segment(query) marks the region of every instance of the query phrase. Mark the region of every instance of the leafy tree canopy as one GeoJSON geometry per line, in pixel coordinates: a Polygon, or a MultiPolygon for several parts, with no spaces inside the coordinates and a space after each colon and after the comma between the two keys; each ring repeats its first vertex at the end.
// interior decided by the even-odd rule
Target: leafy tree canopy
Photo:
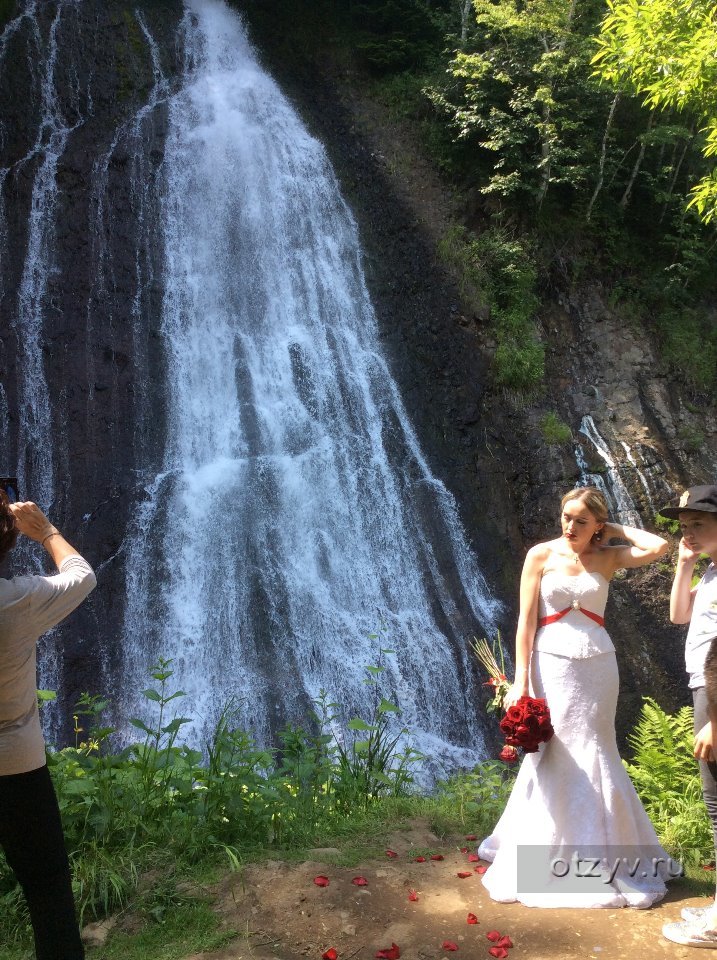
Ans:
{"type": "MultiPolygon", "coordinates": [[[[702,152],[706,158],[717,156],[717,4],[712,0],[608,0],[609,12],[602,22],[598,43],[599,49],[593,60],[597,73],[617,88],[627,88],[642,96],[647,106],[657,111],[672,109],[692,114],[702,125],[702,152]]],[[[702,219],[707,223],[717,219],[717,167],[713,167],[693,188],[690,206],[695,206],[702,219]]]]}

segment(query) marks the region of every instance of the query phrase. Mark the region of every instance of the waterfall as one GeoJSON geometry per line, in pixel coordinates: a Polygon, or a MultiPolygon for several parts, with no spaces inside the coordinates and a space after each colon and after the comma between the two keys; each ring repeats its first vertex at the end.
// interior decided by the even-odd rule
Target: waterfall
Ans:
{"type": "Polygon", "coordinates": [[[618,522],[635,527],[642,527],[641,518],[633,500],[621,476],[620,471],[607,443],[600,434],[591,416],[586,416],[582,419],[579,432],[587,438],[597,455],[605,465],[605,472],[595,472],[590,470],[581,447],[576,445],[575,451],[576,461],[580,470],[580,484],[596,486],[604,495],[611,514],[618,522]]]}
{"type": "Polygon", "coordinates": [[[311,701],[324,689],[345,718],[366,712],[365,666],[384,660],[386,693],[396,697],[418,748],[449,763],[472,762],[484,753],[467,644],[473,632],[494,633],[498,608],[466,544],[452,496],[429,470],[381,348],[377,322],[364,279],[357,228],[322,147],[308,132],[288,100],[259,64],[239,19],[219,0],[190,0],[182,26],[185,70],[181,85],[168,98],[168,131],[162,168],[163,293],[161,328],[166,374],[167,428],[161,468],[148,476],[127,549],[127,592],[122,653],[125,697],[145,686],[146,668],[158,656],[173,658],[176,684],[189,695],[180,709],[196,716],[194,735],[211,723],[226,700],[238,697],[240,720],[264,742],[287,719],[306,722],[311,701]]]}
{"type": "Polygon", "coordinates": [[[655,515],[664,503],[673,497],[673,491],[664,474],[664,466],[657,452],[651,447],[645,444],[628,445],[625,441],[621,441],[628,462],[634,470],[643,489],[646,512],[655,515]]]}

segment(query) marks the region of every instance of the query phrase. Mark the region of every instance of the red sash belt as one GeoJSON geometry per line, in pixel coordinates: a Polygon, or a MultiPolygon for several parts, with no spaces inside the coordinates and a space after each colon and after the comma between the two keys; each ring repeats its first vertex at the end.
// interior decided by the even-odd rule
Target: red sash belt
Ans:
{"type": "Polygon", "coordinates": [[[581,607],[578,601],[574,601],[572,605],[560,611],[542,618],[538,622],[538,626],[542,627],[555,622],[561,619],[573,610],[578,610],[584,615],[590,618],[601,626],[604,626],[604,618],[596,613],[581,607]]]}

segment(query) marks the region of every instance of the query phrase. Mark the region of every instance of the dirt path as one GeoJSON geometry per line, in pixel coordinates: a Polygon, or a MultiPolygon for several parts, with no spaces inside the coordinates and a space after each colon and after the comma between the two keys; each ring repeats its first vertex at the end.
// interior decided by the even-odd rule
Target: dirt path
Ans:
{"type": "Polygon", "coordinates": [[[223,950],[194,955],[186,960],[320,960],[325,950],[335,948],[339,960],[373,960],[376,951],[398,944],[402,960],[439,960],[443,958],[490,958],[488,932],[494,930],[509,935],[514,945],[508,952],[509,960],[566,960],[577,957],[598,960],[693,957],[695,951],[666,942],[660,934],[663,922],[678,919],[681,906],[707,903],[675,886],[665,902],[649,910],[532,910],[517,904],[495,904],[488,898],[475,868],[456,843],[441,842],[431,834],[425,823],[415,822],[389,838],[389,848],[399,856],[348,867],[334,865],[339,851],[326,851],[322,858],[298,864],[275,861],[249,867],[240,875],[227,876],[212,892],[223,924],[241,933],[239,938],[223,950]],[[316,886],[313,878],[322,875],[330,879],[327,887],[316,886]],[[353,877],[366,878],[366,886],[352,885],[353,877]],[[459,948],[452,952],[442,945],[450,940],[459,948]],[[413,861],[419,853],[428,856],[423,864],[413,861]],[[477,925],[466,922],[470,912],[478,919],[477,925]],[[442,854],[443,860],[430,860],[429,853],[442,854]],[[415,902],[408,899],[412,889],[419,896],[415,902]],[[461,879],[458,872],[471,874],[461,879]]]}

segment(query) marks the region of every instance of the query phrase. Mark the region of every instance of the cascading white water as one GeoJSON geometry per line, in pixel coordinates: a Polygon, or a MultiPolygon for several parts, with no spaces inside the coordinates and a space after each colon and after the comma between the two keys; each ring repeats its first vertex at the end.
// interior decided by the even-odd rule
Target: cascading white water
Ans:
{"type": "Polygon", "coordinates": [[[643,489],[646,508],[652,514],[656,514],[662,505],[672,497],[673,491],[664,474],[664,466],[654,449],[644,444],[629,445],[624,441],[620,441],[628,461],[634,470],[643,489]]]}
{"type": "Polygon", "coordinates": [[[187,692],[199,725],[211,722],[226,699],[239,696],[241,720],[263,740],[285,718],[306,719],[308,702],[324,688],[347,716],[366,711],[365,665],[376,663],[384,646],[396,652],[386,658],[387,691],[393,689],[418,746],[435,756],[470,761],[484,752],[469,681],[467,642],[475,630],[493,632],[497,610],[463,536],[453,499],[427,466],[380,348],[376,320],[364,281],[357,230],[322,147],[310,136],[286,98],[258,63],[239,20],[220,0],[191,0],[183,24],[186,72],[181,90],[170,98],[163,206],[165,264],[162,324],[168,379],[168,432],[163,471],[150,482],[127,553],[128,589],[123,648],[126,696],[142,687],[146,668],[157,655],[173,658],[177,685],[187,692]]]}
{"type": "MultiPolygon", "coordinates": [[[[46,44],[37,33],[37,48],[41,58],[37,66],[40,96],[40,120],[35,143],[19,166],[37,162],[29,216],[27,251],[19,290],[17,311],[14,319],[20,346],[20,375],[18,384],[19,426],[18,484],[21,491],[32,489],[34,498],[49,509],[54,501],[54,475],[51,408],[43,361],[43,311],[48,279],[53,268],[55,209],[57,194],[56,169],[68,139],[77,124],[68,122],[65,107],[58,96],[56,77],[58,55],[57,32],[65,8],[76,4],[76,0],[59,0],[46,44]]],[[[34,17],[35,4],[30,4],[24,16],[34,17]]]]}
{"type": "Polygon", "coordinates": [[[588,439],[597,454],[604,463],[606,468],[604,476],[590,471],[581,448],[577,446],[575,450],[576,460],[581,472],[581,483],[595,486],[603,492],[613,517],[620,522],[635,527],[641,527],[642,523],[639,513],[620,474],[619,469],[607,443],[600,434],[591,416],[585,416],[581,422],[580,433],[588,439]]]}

